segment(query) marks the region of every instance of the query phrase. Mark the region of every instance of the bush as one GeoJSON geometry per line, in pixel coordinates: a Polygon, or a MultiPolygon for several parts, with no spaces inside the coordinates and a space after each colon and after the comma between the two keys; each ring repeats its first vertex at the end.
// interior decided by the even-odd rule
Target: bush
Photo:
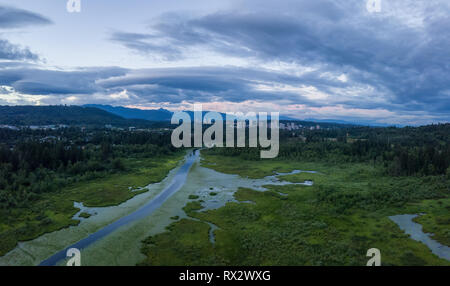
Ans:
{"type": "Polygon", "coordinates": [[[114,170],[123,171],[126,169],[124,164],[122,160],[118,158],[117,158],[113,160],[112,166],[114,170]]]}

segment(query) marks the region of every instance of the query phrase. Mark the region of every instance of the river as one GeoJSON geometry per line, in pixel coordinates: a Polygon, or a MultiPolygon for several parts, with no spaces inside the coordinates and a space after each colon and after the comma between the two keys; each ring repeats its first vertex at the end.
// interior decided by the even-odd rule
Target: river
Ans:
{"type": "Polygon", "coordinates": [[[185,162],[178,171],[174,177],[171,184],[155,197],[143,206],[134,212],[110,224],[105,227],[63,250],[62,250],[38,264],[41,266],[53,266],[60,261],[66,258],[67,249],[75,248],[81,251],[82,250],[96,241],[108,235],[120,227],[145,217],[152,213],[163,204],[166,200],[183,186],[185,182],[190,169],[193,164],[199,156],[199,150],[196,150],[195,152],[189,155],[185,162]]]}
{"type": "MultiPolygon", "coordinates": [[[[260,179],[251,179],[229,174],[220,173],[200,165],[200,151],[187,155],[184,162],[170,173],[162,182],[146,186],[147,191],[117,206],[93,208],[84,208],[81,203],[76,203],[83,211],[94,215],[86,219],[82,219],[79,225],[70,227],[47,234],[30,241],[22,242],[13,250],[0,258],[0,265],[65,265],[67,248],[77,248],[81,250],[81,262],[82,266],[98,265],[102,266],[119,265],[135,265],[145,258],[141,252],[141,241],[149,236],[164,232],[167,226],[173,222],[175,217],[179,219],[188,218],[182,208],[190,201],[189,195],[197,195],[202,202],[203,210],[219,208],[230,202],[235,202],[234,193],[240,188],[251,188],[258,191],[266,191],[265,185],[280,185],[293,184],[288,182],[279,180],[278,176],[298,173],[303,171],[296,170],[290,173],[276,174],[260,179]]],[[[212,244],[215,240],[214,233],[216,226],[210,224],[210,239],[212,244]]],[[[310,186],[313,182],[296,183],[296,184],[310,186]]]]}
{"type": "Polygon", "coordinates": [[[406,234],[410,235],[411,239],[424,243],[433,253],[439,257],[450,261],[450,247],[441,244],[435,240],[432,239],[432,234],[424,233],[422,225],[419,224],[413,221],[420,214],[405,214],[403,215],[390,216],[389,218],[398,225],[400,229],[404,231],[406,234]]]}

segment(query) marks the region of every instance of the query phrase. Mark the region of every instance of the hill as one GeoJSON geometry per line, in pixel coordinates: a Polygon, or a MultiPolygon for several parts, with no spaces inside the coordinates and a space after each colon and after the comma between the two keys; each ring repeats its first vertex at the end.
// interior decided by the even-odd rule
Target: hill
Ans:
{"type": "Polygon", "coordinates": [[[97,108],[76,106],[64,106],[0,106],[0,124],[25,126],[34,125],[52,125],[56,124],[75,125],[89,125],[98,126],[111,125],[121,127],[133,126],[138,127],[150,127],[155,125],[155,123],[150,121],[133,119],[133,120],[124,118],[97,108]]]}
{"type": "Polygon", "coordinates": [[[131,119],[140,119],[152,121],[170,121],[173,113],[171,111],[167,110],[161,108],[157,110],[145,110],[134,108],[128,108],[120,106],[101,105],[95,104],[88,104],[83,107],[88,107],[97,108],[119,116],[124,118],[131,119]]]}
{"type": "MultiPolygon", "coordinates": [[[[132,119],[143,119],[153,121],[170,121],[173,114],[173,112],[162,108],[153,110],[145,110],[134,108],[129,108],[120,106],[116,106],[95,104],[88,104],[82,106],[88,107],[92,107],[100,109],[125,118],[132,119]]],[[[286,116],[280,115],[280,120],[291,121],[297,121],[299,120],[286,116]]],[[[194,111],[185,111],[190,115],[192,120],[194,116],[194,111]]],[[[225,120],[226,117],[226,113],[220,113],[225,120]]],[[[204,115],[209,111],[203,111],[202,114],[204,115]]]]}

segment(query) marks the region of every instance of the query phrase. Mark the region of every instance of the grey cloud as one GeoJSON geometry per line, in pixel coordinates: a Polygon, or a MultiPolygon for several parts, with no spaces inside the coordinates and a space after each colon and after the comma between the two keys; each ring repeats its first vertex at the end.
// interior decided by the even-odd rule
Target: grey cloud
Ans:
{"type": "Polygon", "coordinates": [[[67,71],[47,70],[34,67],[24,67],[22,68],[10,68],[0,70],[0,85],[11,86],[18,92],[25,94],[38,95],[56,95],[79,94],[91,94],[102,90],[96,83],[97,80],[126,74],[126,69],[118,68],[89,68],[72,71],[67,71]]]}
{"type": "Polygon", "coordinates": [[[32,12],[17,8],[0,5],[0,28],[17,28],[34,25],[45,25],[53,23],[51,20],[41,15],[32,12]]]}
{"type": "Polygon", "coordinates": [[[295,92],[264,91],[255,89],[256,85],[262,83],[269,85],[274,84],[305,84],[309,81],[300,77],[293,77],[274,72],[246,68],[228,67],[190,67],[188,68],[169,68],[134,70],[122,76],[101,80],[97,82],[102,88],[113,90],[126,90],[153,102],[166,102],[179,103],[183,101],[192,102],[224,101],[243,102],[248,100],[265,101],[276,101],[280,98],[286,102],[316,106],[321,105],[295,92]]]}
{"type": "Polygon", "coordinates": [[[49,95],[55,97],[61,97],[74,94],[83,94],[87,104],[94,94],[117,94],[126,90],[128,94],[133,95],[133,101],[158,103],[167,102],[176,104],[184,101],[189,102],[203,102],[218,101],[243,102],[249,100],[264,102],[279,102],[283,104],[306,104],[310,106],[324,106],[337,103],[349,106],[355,106],[359,104],[354,100],[336,98],[332,101],[322,101],[314,100],[299,91],[270,89],[276,85],[301,86],[314,86],[320,91],[328,91],[333,88],[346,89],[346,85],[337,81],[321,78],[319,73],[309,73],[304,76],[293,76],[271,71],[232,67],[206,67],[168,68],[133,70],[129,70],[118,68],[95,68],[70,71],[54,71],[41,69],[37,66],[28,65],[21,67],[11,67],[0,69],[0,85],[12,86],[19,93],[34,95],[49,95]],[[255,88],[259,85],[268,86],[267,90],[255,88]]]}
{"type": "Polygon", "coordinates": [[[28,60],[35,61],[39,59],[39,56],[33,53],[27,48],[22,48],[18,46],[13,44],[6,40],[0,39],[0,59],[7,60],[28,60]]]}
{"type": "Polygon", "coordinates": [[[142,54],[151,54],[153,53],[155,57],[161,56],[165,59],[172,60],[179,58],[181,58],[181,52],[176,48],[174,48],[166,43],[161,43],[160,38],[156,36],[148,34],[131,33],[121,32],[115,32],[111,35],[110,40],[121,44],[130,49],[142,54]]]}
{"type": "MultiPolygon", "coordinates": [[[[233,102],[238,103],[250,100],[258,102],[277,103],[283,106],[291,104],[304,104],[309,107],[318,107],[339,105],[354,108],[384,108],[389,110],[398,109],[395,105],[389,102],[379,103],[375,100],[368,98],[361,102],[348,96],[341,98],[337,96],[322,101],[314,100],[297,91],[257,90],[255,84],[277,85],[282,83],[293,86],[306,85],[312,82],[314,86],[325,89],[342,89],[344,93],[348,87],[344,84],[319,78],[319,74],[295,77],[276,72],[234,67],[209,67],[169,68],[134,70],[129,70],[118,68],[94,68],[71,71],[54,71],[44,70],[31,66],[19,68],[10,67],[0,70],[0,85],[12,86],[17,92],[23,94],[48,95],[42,102],[50,103],[62,103],[71,95],[75,95],[77,104],[94,103],[129,105],[144,105],[161,103],[178,104],[185,102],[233,102]]],[[[435,118],[448,118],[448,114],[434,113],[435,118]]]]}
{"type": "MultiPolygon", "coordinates": [[[[339,2],[328,0],[309,1],[305,0],[281,1],[275,4],[268,1],[252,1],[240,10],[219,12],[197,18],[178,16],[164,17],[150,25],[148,34],[140,35],[151,43],[165,43],[180,55],[189,48],[200,47],[213,50],[219,53],[253,59],[261,62],[272,61],[297,62],[302,64],[319,66],[321,72],[329,71],[350,70],[352,84],[365,84],[375,87],[374,95],[383,92],[396,109],[411,110],[423,109],[432,112],[440,112],[450,109],[450,99],[441,93],[448,88],[450,77],[450,55],[447,50],[450,45],[450,9],[447,1],[396,1],[396,3],[385,3],[382,14],[371,14],[366,11],[364,1],[352,1],[339,2]],[[409,17],[410,7],[414,7],[425,15],[421,18],[406,21],[404,17],[409,17]]],[[[122,43],[129,46],[137,42],[143,45],[132,45],[135,50],[158,52],[152,45],[142,43],[142,38],[124,38],[122,43]]],[[[314,74],[311,84],[317,84],[324,91],[329,91],[328,82],[320,80],[314,74]]]]}
{"type": "MultiPolygon", "coordinates": [[[[41,25],[52,24],[51,20],[50,20],[39,14],[16,8],[0,5],[0,29],[7,29],[18,28],[37,25],[41,25]]],[[[39,56],[28,49],[19,46],[11,43],[4,39],[0,39],[0,60],[18,60],[35,61],[39,60],[39,56]]]]}
{"type": "MultiPolygon", "coordinates": [[[[109,94],[127,91],[133,98],[126,99],[128,104],[199,102],[221,101],[242,102],[248,100],[264,102],[278,102],[282,104],[304,104],[309,107],[334,106],[368,109],[384,109],[400,114],[424,114],[449,119],[450,101],[450,55],[447,50],[450,45],[450,7],[445,1],[420,1],[400,0],[386,3],[381,14],[369,14],[365,8],[365,1],[357,0],[340,1],[324,0],[289,0],[281,1],[247,0],[231,11],[223,11],[195,17],[184,14],[167,14],[149,24],[147,33],[135,33],[124,31],[116,31],[110,35],[110,40],[146,56],[159,57],[169,61],[191,56],[190,51],[213,51],[223,55],[243,58],[256,65],[251,68],[225,67],[187,67],[134,70],[115,68],[97,68],[72,71],[52,71],[37,67],[0,63],[0,85],[12,86],[19,92],[29,94],[42,94],[57,98],[72,94],[84,95],[81,99],[89,103],[94,94],[109,94]],[[292,63],[316,68],[305,73],[286,73],[259,67],[272,62],[292,63]],[[293,87],[309,86],[331,96],[325,100],[316,100],[295,89],[256,89],[257,84],[275,87],[286,85],[293,87]],[[335,78],[344,73],[349,80],[341,82],[335,78]],[[420,12],[410,11],[408,7],[413,7],[420,12]]],[[[12,60],[33,60],[33,54],[27,49],[22,49],[0,39],[0,57],[12,60]]],[[[4,27],[19,27],[33,22],[22,16],[22,20],[4,27]]]]}

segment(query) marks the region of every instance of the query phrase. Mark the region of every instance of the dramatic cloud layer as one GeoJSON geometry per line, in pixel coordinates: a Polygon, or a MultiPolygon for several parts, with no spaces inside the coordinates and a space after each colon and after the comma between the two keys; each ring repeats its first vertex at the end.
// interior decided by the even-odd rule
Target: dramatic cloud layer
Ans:
{"type": "MultiPolygon", "coordinates": [[[[51,24],[50,20],[38,14],[34,13],[24,10],[10,7],[0,6],[0,32],[2,30],[14,28],[21,28],[29,26],[51,24]]],[[[39,56],[33,53],[27,48],[23,48],[17,45],[11,43],[7,40],[3,39],[0,39],[0,60],[30,60],[34,61],[38,60],[39,56]]]]}
{"type": "MultiPolygon", "coordinates": [[[[132,69],[114,68],[81,68],[74,70],[50,70],[40,66],[0,66],[0,85],[4,87],[0,95],[8,93],[34,95],[35,102],[44,103],[57,100],[66,103],[106,103],[147,107],[166,106],[178,109],[199,101],[222,111],[227,108],[250,109],[278,109],[284,114],[300,118],[329,118],[367,120],[387,123],[418,124],[450,120],[450,17],[450,4],[444,0],[417,1],[407,0],[383,1],[381,13],[368,13],[365,0],[334,1],[328,0],[302,0],[266,1],[234,2],[231,9],[199,14],[173,11],[150,21],[143,32],[116,30],[107,37],[112,44],[121,46],[143,58],[153,58],[168,66],[164,68],[132,69]]],[[[0,7],[0,26],[10,28],[31,24],[47,24],[51,22],[39,15],[17,9],[0,7]],[[16,20],[11,19],[13,14],[19,15],[16,20]]],[[[20,49],[6,41],[0,40],[0,59],[19,60],[36,60],[36,56],[27,49],[20,49]]]]}
{"type": "Polygon", "coordinates": [[[8,41],[6,40],[0,39],[0,59],[11,60],[37,60],[38,56],[30,51],[28,48],[21,48],[16,45],[12,44],[8,41]]]}
{"type": "MultiPolygon", "coordinates": [[[[346,86],[372,89],[372,95],[385,100],[390,104],[397,104],[399,108],[407,110],[427,109],[436,112],[447,112],[450,108],[449,85],[449,72],[450,54],[445,47],[450,47],[450,10],[448,4],[443,1],[432,1],[425,3],[405,1],[398,7],[385,5],[384,10],[394,9],[391,14],[371,14],[366,11],[364,1],[349,1],[345,4],[339,4],[335,1],[293,1],[284,6],[265,10],[252,12],[240,11],[221,12],[196,18],[165,17],[150,26],[151,33],[137,35],[122,33],[117,33],[112,37],[130,48],[143,53],[159,53],[167,44],[172,48],[166,52],[170,55],[182,55],[187,48],[201,47],[232,56],[250,57],[261,62],[278,61],[290,63],[294,62],[314,68],[316,77],[310,79],[310,83],[324,92],[334,94],[339,91],[331,88],[328,78],[321,78],[319,73],[344,73],[348,81],[346,86]],[[410,11],[411,7],[422,8],[425,15],[412,15],[405,19],[410,11]]],[[[360,105],[372,104],[361,99],[360,105]]]]}
{"type": "Polygon", "coordinates": [[[31,12],[21,9],[10,7],[4,6],[0,6],[0,29],[11,28],[19,28],[28,26],[39,25],[52,24],[51,20],[48,19],[36,13],[31,12]]]}
{"type": "Polygon", "coordinates": [[[70,94],[91,94],[102,90],[95,82],[99,79],[108,78],[125,74],[125,69],[111,67],[105,68],[88,68],[72,71],[50,70],[45,70],[30,66],[26,67],[12,68],[4,70],[0,70],[0,85],[11,86],[16,91],[24,94],[39,95],[59,95],[64,96],[70,94]]]}

